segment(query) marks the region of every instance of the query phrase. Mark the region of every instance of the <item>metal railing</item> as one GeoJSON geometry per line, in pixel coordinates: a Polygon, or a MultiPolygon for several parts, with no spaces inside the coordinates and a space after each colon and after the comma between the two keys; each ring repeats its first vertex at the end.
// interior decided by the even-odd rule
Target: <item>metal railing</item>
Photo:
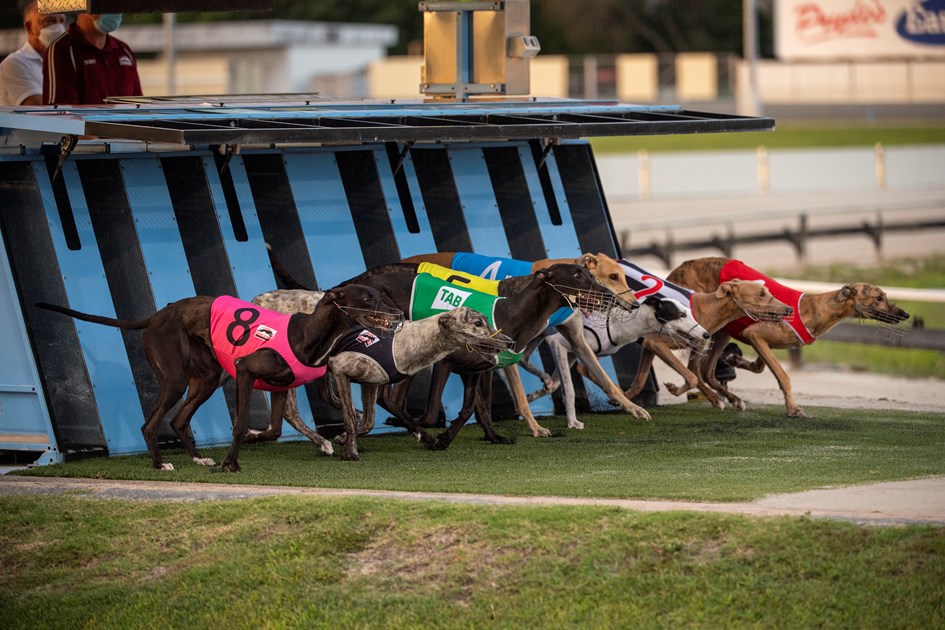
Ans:
{"type": "Polygon", "coordinates": [[[693,220],[682,219],[660,223],[639,223],[617,229],[622,253],[624,257],[654,256],[671,269],[675,255],[689,251],[713,249],[728,257],[733,257],[735,248],[740,245],[755,245],[770,242],[786,242],[794,246],[799,262],[805,261],[809,240],[842,236],[864,235],[872,241],[877,254],[881,254],[884,236],[891,233],[933,229],[945,229],[945,219],[940,212],[945,205],[945,197],[916,204],[886,205],[881,207],[860,205],[827,211],[801,210],[787,212],[730,216],[722,218],[709,218],[693,220]],[[716,226],[715,230],[704,237],[681,240],[674,239],[673,228],[691,228],[700,226],[716,226]],[[777,229],[754,231],[745,230],[746,224],[781,219],[791,219],[795,225],[777,229]],[[630,245],[633,232],[663,230],[666,234],[662,240],[651,240],[650,244],[639,246],[630,245]],[[843,225],[813,226],[811,220],[829,216],[858,214],[856,219],[843,225]],[[935,216],[890,221],[885,215],[905,211],[924,211],[935,212],[935,216]],[[873,218],[862,218],[865,213],[873,218]]]}

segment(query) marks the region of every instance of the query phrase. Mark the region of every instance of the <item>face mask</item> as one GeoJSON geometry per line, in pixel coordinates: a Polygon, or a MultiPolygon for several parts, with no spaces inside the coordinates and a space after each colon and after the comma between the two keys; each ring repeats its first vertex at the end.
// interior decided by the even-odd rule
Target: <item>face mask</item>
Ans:
{"type": "Polygon", "coordinates": [[[50,44],[66,30],[64,24],[60,23],[55,23],[42,28],[38,37],[42,45],[48,48],[50,44]]]}
{"type": "Polygon", "coordinates": [[[106,34],[110,33],[118,29],[122,20],[122,14],[102,14],[94,22],[95,26],[101,33],[106,34]]]}

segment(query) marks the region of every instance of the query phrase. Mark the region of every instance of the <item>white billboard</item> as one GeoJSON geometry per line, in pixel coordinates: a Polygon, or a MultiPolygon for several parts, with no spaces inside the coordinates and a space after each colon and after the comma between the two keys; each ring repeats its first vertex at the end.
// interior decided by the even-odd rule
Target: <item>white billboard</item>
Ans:
{"type": "Polygon", "coordinates": [[[778,58],[786,61],[809,59],[840,59],[945,58],[945,0],[775,0],[775,51],[778,58]]]}

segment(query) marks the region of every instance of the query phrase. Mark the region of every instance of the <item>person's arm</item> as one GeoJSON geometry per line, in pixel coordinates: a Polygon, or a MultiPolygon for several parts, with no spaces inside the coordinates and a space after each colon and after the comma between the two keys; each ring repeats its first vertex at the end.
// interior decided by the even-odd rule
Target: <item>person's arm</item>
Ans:
{"type": "Polygon", "coordinates": [[[79,104],[78,83],[70,38],[63,36],[53,42],[46,51],[43,67],[43,102],[47,104],[79,104]]]}
{"type": "Polygon", "coordinates": [[[2,81],[4,94],[9,98],[9,105],[15,106],[24,105],[42,105],[42,76],[36,76],[35,67],[17,56],[10,56],[0,67],[0,81],[2,81]]]}

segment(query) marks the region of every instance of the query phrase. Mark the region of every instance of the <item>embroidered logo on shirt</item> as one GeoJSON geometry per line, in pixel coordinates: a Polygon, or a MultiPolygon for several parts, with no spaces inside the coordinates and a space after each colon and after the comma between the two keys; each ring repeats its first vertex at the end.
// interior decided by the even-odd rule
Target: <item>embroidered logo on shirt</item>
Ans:
{"type": "Polygon", "coordinates": [[[133,64],[133,60],[128,56],[123,56],[119,58],[119,64],[123,66],[132,66],[133,64]]]}
{"type": "Polygon", "coordinates": [[[93,65],[97,63],[95,59],[84,59],[83,61],[84,65],[93,65]]]}
{"type": "Polygon", "coordinates": [[[372,345],[376,343],[380,340],[376,335],[365,329],[360,332],[357,338],[357,341],[366,347],[370,347],[372,345]]]}
{"type": "Polygon", "coordinates": [[[275,336],[277,332],[276,330],[269,327],[261,324],[257,328],[254,334],[255,337],[264,341],[265,342],[271,341],[275,336]]]}

